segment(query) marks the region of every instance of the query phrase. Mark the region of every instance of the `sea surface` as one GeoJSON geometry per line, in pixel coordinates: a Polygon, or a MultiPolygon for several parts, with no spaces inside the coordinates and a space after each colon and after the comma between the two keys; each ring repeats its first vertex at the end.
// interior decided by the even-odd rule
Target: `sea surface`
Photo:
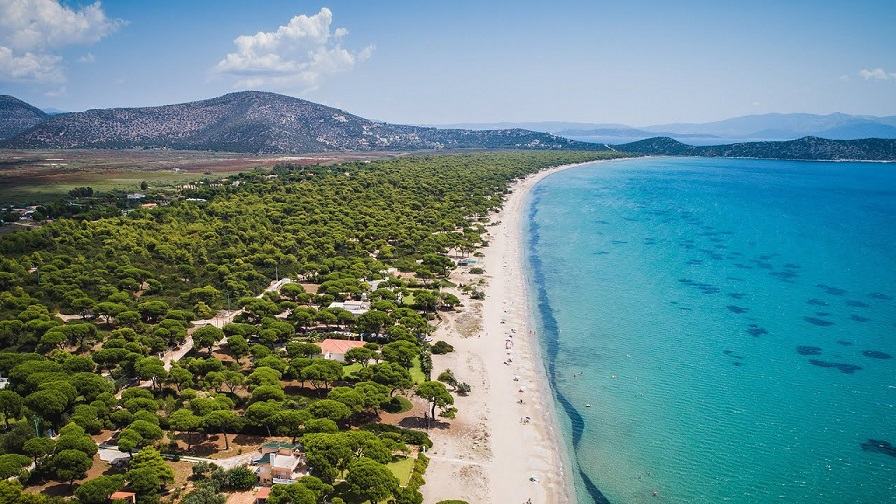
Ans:
{"type": "Polygon", "coordinates": [[[896,165],[879,163],[828,163],[730,159],[646,158],[585,165],[549,175],[528,196],[524,229],[533,315],[571,462],[578,502],[640,503],[896,503],[896,165]]]}

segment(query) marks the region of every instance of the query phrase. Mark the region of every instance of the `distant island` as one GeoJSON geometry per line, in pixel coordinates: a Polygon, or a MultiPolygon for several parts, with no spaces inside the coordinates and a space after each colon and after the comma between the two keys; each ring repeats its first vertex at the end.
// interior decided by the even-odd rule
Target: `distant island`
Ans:
{"type": "Polygon", "coordinates": [[[711,146],[696,146],[688,145],[667,137],[657,137],[630,143],[611,146],[614,150],[647,155],[683,156],[796,160],[820,160],[829,161],[852,160],[875,161],[896,161],[896,140],[889,139],[833,140],[815,137],[806,137],[790,141],[752,142],[711,146]]]}
{"type": "MultiPolygon", "coordinates": [[[[572,139],[552,133],[519,128],[474,129],[468,128],[442,128],[392,124],[365,119],[341,110],[300,99],[268,92],[242,91],[202,101],[153,107],[100,109],[52,115],[11,96],[0,96],[0,149],[165,149],[278,155],[336,152],[390,152],[456,149],[484,149],[617,151],[645,155],[763,158],[767,159],[896,161],[896,139],[872,138],[853,140],[837,140],[808,136],[796,140],[747,142],[705,146],[689,145],[664,135],[627,143],[599,143],[572,139]]],[[[679,138],[705,138],[709,130],[691,125],[665,125],[669,129],[677,129],[679,138]]],[[[650,133],[621,126],[615,129],[584,130],[564,129],[560,133],[611,133],[622,139],[627,132],[650,133]]],[[[828,127],[835,119],[840,124],[869,123],[868,118],[848,119],[828,116],[814,121],[819,127],[828,127]]],[[[733,131],[731,121],[756,125],[758,119],[741,118],[717,123],[733,131]]],[[[884,131],[890,118],[881,118],[874,131],[884,131]]],[[[571,126],[567,123],[531,123],[537,126],[571,126]]],[[[775,119],[793,122],[794,118],[779,114],[775,119]]]]}
{"type": "Polygon", "coordinates": [[[869,138],[896,139],[896,116],[853,115],[841,113],[833,113],[825,115],[802,113],[769,113],[765,114],[750,115],[703,123],[675,123],[633,127],[625,124],[548,121],[535,122],[469,123],[446,125],[431,125],[440,128],[493,129],[519,128],[549,133],[581,141],[600,143],[620,144],[657,137],[668,137],[688,143],[699,145],[713,145],[763,141],[785,141],[811,136],[839,140],[851,140],[869,138]]]}

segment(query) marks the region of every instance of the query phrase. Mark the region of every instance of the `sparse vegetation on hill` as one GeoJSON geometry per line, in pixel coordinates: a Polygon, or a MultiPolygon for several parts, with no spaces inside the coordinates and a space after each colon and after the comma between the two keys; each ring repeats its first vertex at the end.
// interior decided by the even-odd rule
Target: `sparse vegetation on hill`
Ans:
{"type": "Polygon", "coordinates": [[[613,146],[617,150],[649,155],[720,157],[732,157],[791,160],[855,160],[878,161],[896,161],[896,139],[831,140],[815,137],[805,137],[797,140],[787,141],[753,142],[713,146],[691,146],[667,137],[658,137],[620,145],[613,146]]]}
{"type": "Polygon", "coordinates": [[[50,117],[48,114],[33,106],[9,95],[0,95],[0,140],[13,137],[37,125],[50,117]]]}
{"type": "Polygon", "coordinates": [[[30,149],[122,149],[141,148],[220,151],[246,153],[304,153],[338,151],[392,151],[429,149],[488,148],[544,150],[603,150],[602,146],[574,141],[549,134],[517,129],[484,131],[407,126],[370,121],[343,111],[304,100],[267,92],[244,91],[202,101],[155,107],[89,110],[84,112],[63,114],[44,119],[32,129],[0,143],[1,148],[30,149]]]}

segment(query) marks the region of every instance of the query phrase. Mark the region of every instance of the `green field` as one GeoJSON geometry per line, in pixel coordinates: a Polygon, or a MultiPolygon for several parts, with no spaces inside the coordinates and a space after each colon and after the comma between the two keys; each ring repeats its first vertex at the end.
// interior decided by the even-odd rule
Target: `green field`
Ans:
{"type": "MultiPolygon", "coordinates": [[[[415,384],[421,383],[428,380],[422,371],[420,365],[419,358],[415,356],[412,366],[409,371],[410,371],[411,377],[415,384]]],[[[343,372],[344,376],[350,376],[362,368],[361,364],[357,363],[352,363],[354,364],[344,365],[343,372]]]]}
{"type": "Polygon", "coordinates": [[[422,371],[420,365],[419,357],[414,357],[413,364],[409,371],[410,371],[411,377],[415,384],[419,384],[427,381],[427,378],[422,371]]]}
{"type": "MultiPolygon", "coordinates": [[[[104,172],[82,172],[69,176],[60,176],[18,180],[0,179],[0,204],[26,205],[46,203],[67,196],[69,191],[77,187],[91,187],[98,193],[114,191],[135,192],[140,190],[141,182],[145,181],[151,189],[157,190],[182,184],[202,178],[195,173],[166,171],[104,172]]],[[[225,176],[229,173],[217,173],[214,177],[225,176]]]]}
{"type": "Polygon", "coordinates": [[[415,459],[411,457],[395,457],[395,459],[386,465],[399,481],[401,486],[406,486],[408,483],[415,463],[415,459]]]}
{"type": "Polygon", "coordinates": [[[304,165],[333,163],[354,159],[371,159],[388,156],[384,154],[356,154],[330,153],[306,155],[299,158],[292,156],[279,156],[263,157],[259,155],[215,152],[155,150],[13,150],[0,149],[0,204],[12,204],[17,206],[46,203],[67,195],[68,191],[76,187],[92,187],[96,192],[119,191],[137,192],[142,181],[146,181],[152,190],[207,178],[218,178],[259,169],[269,170],[279,162],[304,165]]]}

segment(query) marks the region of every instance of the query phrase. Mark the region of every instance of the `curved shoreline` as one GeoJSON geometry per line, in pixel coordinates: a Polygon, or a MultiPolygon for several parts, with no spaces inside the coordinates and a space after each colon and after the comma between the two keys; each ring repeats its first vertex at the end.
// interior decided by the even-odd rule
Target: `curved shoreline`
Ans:
{"type": "Polygon", "coordinates": [[[423,491],[425,503],[433,504],[444,499],[463,499],[469,502],[546,503],[577,503],[571,469],[573,453],[568,453],[560,431],[547,361],[543,357],[535,330],[538,311],[532,301],[538,296],[530,290],[531,270],[525,255],[525,225],[529,216],[524,213],[531,189],[545,177],[562,170],[593,163],[593,161],[549,168],[511,183],[507,197],[500,211],[491,216],[487,246],[480,250],[485,256],[477,259],[485,271],[484,275],[471,275],[460,268],[451,280],[459,284],[484,282],[485,300],[465,302],[464,313],[440,326],[433,337],[453,344],[456,352],[433,356],[433,377],[445,369],[453,370],[458,380],[470,383],[473,389],[469,396],[456,398],[457,416],[449,428],[432,430],[434,445],[423,491]],[[463,316],[477,319],[478,331],[464,335],[463,316]]]}
{"type": "MultiPolygon", "coordinates": [[[[547,359],[543,361],[546,366],[547,382],[550,389],[559,406],[566,414],[570,422],[572,438],[570,450],[564,452],[568,467],[577,467],[578,472],[589,495],[596,504],[610,504],[610,502],[584,471],[578,468],[578,463],[573,464],[573,460],[578,460],[576,455],[583,432],[584,423],[580,414],[570,401],[554,386],[556,373],[555,367],[559,334],[556,321],[545,290],[543,284],[543,274],[540,260],[536,255],[532,254],[529,262],[533,276],[529,284],[530,292],[534,292],[533,314],[540,315],[540,323],[534,322],[535,327],[539,327],[543,342],[546,348],[547,359]]],[[[534,222],[536,201],[529,203],[531,210],[528,215],[529,226],[527,235],[530,251],[534,249],[540,239],[539,234],[539,226],[534,222]]],[[[569,484],[573,487],[573,495],[575,495],[574,482],[570,480],[569,484]]]]}

